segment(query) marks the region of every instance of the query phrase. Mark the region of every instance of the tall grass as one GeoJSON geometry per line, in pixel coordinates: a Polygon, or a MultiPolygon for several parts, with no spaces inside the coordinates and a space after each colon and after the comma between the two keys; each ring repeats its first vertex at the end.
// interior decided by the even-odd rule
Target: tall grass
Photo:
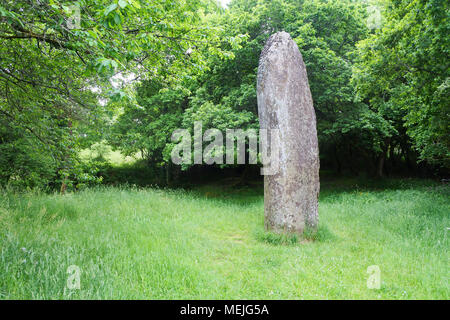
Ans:
{"type": "Polygon", "coordinates": [[[379,299],[449,299],[448,268],[449,187],[426,181],[392,180],[374,184],[363,183],[352,180],[323,182],[319,206],[320,224],[319,233],[304,241],[295,237],[280,236],[265,232],[263,226],[263,200],[261,188],[231,188],[208,185],[190,191],[109,187],[97,188],[66,195],[4,191],[0,193],[0,298],[5,299],[251,299],[379,299]],[[375,264],[381,269],[381,289],[367,289],[367,267],[375,264]],[[73,264],[80,268],[81,289],[67,288],[68,269],[73,264]]]}

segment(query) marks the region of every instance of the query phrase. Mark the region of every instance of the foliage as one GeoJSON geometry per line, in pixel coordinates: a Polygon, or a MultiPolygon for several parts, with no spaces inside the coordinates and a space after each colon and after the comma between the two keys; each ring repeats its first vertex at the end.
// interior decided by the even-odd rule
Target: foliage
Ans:
{"type": "Polygon", "coordinates": [[[384,1],[316,0],[233,0],[226,10],[211,0],[100,0],[56,1],[0,0],[0,151],[0,183],[32,187],[36,186],[57,188],[59,184],[75,186],[82,170],[94,183],[98,177],[96,165],[81,164],[80,151],[104,140],[125,155],[139,155],[156,171],[165,167],[167,179],[180,169],[170,163],[170,154],[174,145],[170,138],[175,128],[193,129],[194,121],[202,121],[203,129],[258,128],[256,92],[256,78],[259,56],[264,43],[272,33],[283,30],[288,31],[298,45],[306,64],[316,112],[322,167],[342,172],[379,174],[431,172],[438,167],[449,168],[448,32],[448,2],[441,0],[388,0],[384,1]],[[382,14],[378,28],[372,28],[370,15],[378,11],[382,14]]]}
{"type": "MultiPolygon", "coordinates": [[[[222,48],[232,50],[232,58],[224,59],[220,56],[204,53],[207,57],[207,71],[193,76],[191,81],[183,85],[189,93],[188,104],[181,109],[171,108],[172,112],[182,118],[182,127],[191,130],[195,121],[202,121],[203,129],[216,128],[224,132],[228,128],[238,128],[243,129],[258,128],[256,92],[256,78],[259,56],[267,38],[274,32],[285,30],[289,32],[299,46],[306,64],[317,116],[321,148],[328,159],[333,159],[334,154],[327,154],[327,150],[338,144],[341,154],[348,148],[353,148],[373,158],[372,153],[381,152],[381,142],[386,134],[390,134],[394,129],[381,117],[376,115],[363,103],[355,102],[354,89],[350,82],[354,57],[353,53],[356,43],[367,36],[369,30],[365,24],[365,14],[364,7],[349,1],[290,1],[286,0],[270,1],[258,1],[236,0],[231,3],[230,9],[223,13],[211,15],[208,21],[214,26],[221,26],[224,34],[235,37],[245,34],[247,38],[240,47],[232,48],[228,45],[222,48]]],[[[146,131],[146,139],[149,145],[156,145],[146,131]]],[[[144,127],[148,125],[145,117],[140,117],[144,127]]],[[[166,149],[171,150],[173,145],[168,144],[166,149]]],[[[142,90],[137,92],[138,96],[143,94],[142,90]]],[[[165,162],[170,160],[166,155],[165,162]]]]}
{"type": "MultiPolygon", "coordinates": [[[[398,130],[402,127],[406,128],[415,148],[419,151],[420,159],[450,167],[450,153],[449,116],[450,107],[449,92],[449,50],[450,44],[448,35],[450,31],[448,1],[435,0],[429,1],[422,0],[406,1],[393,0],[386,3],[385,25],[367,39],[359,43],[356,54],[358,62],[354,69],[354,78],[360,99],[367,101],[373,110],[398,130]]],[[[394,131],[384,135],[395,138],[398,133],[394,131]]],[[[390,148],[397,147],[394,143],[390,148]]],[[[400,148],[406,148],[403,144],[400,148]]]]}
{"type": "MultiPolygon", "coordinates": [[[[238,41],[225,37],[217,38],[216,29],[202,23],[202,17],[215,7],[201,1],[148,1],[131,0],[105,1],[82,0],[76,1],[61,1],[1,0],[0,8],[0,120],[19,133],[16,139],[29,140],[26,144],[33,146],[37,144],[49,154],[52,162],[50,167],[48,161],[40,165],[48,167],[47,181],[59,175],[62,169],[70,170],[72,163],[76,162],[77,150],[99,140],[104,134],[103,128],[117,105],[106,103],[108,99],[116,100],[127,95],[120,87],[113,87],[109,79],[118,73],[123,78],[135,77],[141,79],[160,78],[170,82],[194,72],[200,72],[204,67],[203,56],[199,54],[200,50],[207,50],[213,54],[223,54],[218,48],[220,43],[229,41],[236,46],[238,41]]],[[[23,172],[16,171],[14,176],[22,176],[23,172]]]]}
{"type": "Polygon", "coordinates": [[[111,133],[109,137],[109,142],[112,146],[120,149],[124,155],[132,155],[139,152],[142,158],[146,159],[150,163],[161,163],[166,146],[169,142],[173,131],[181,126],[181,122],[183,111],[187,102],[187,94],[181,89],[177,88],[164,90],[161,84],[155,81],[148,80],[141,83],[137,89],[137,104],[130,103],[125,105],[123,113],[118,117],[117,122],[113,125],[111,133]]]}
{"type": "Polygon", "coordinates": [[[41,188],[50,184],[55,177],[56,169],[54,161],[46,148],[40,144],[35,144],[29,134],[21,132],[19,129],[12,126],[1,118],[0,121],[0,185],[10,184],[11,186],[24,188],[29,187],[33,188],[37,187],[41,188]]]}

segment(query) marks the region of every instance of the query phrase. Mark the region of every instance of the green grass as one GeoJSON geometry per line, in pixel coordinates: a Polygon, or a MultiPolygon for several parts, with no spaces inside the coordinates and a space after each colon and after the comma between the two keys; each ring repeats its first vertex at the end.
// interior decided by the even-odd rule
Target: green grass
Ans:
{"type": "Polygon", "coordinates": [[[448,268],[449,187],[427,181],[393,180],[368,184],[352,180],[323,181],[319,205],[320,227],[316,235],[303,239],[293,236],[281,236],[265,232],[263,226],[263,200],[261,187],[239,189],[207,185],[190,191],[174,190],[116,188],[98,188],[67,195],[5,192],[0,193],[0,299],[7,299],[302,299],[449,299],[448,268]],[[67,267],[77,265],[81,271],[81,290],[71,290],[65,287],[68,276],[67,267]],[[367,288],[367,267],[376,264],[381,270],[381,286],[379,290],[367,288]]]}

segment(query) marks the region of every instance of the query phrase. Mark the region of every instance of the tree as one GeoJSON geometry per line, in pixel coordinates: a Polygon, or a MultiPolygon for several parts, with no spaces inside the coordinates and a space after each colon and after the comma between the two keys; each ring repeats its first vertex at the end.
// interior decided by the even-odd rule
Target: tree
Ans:
{"type": "MultiPolygon", "coordinates": [[[[211,17],[211,24],[222,27],[226,35],[234,36],[246,33],[247,39],[241,48],[232,49],[233,58],[225,60],[218,56],[210,56],[207,63],[209,71],[198,77],[189,100],[189,105],[183,116],[183,126],[188,129],[192,129],[194,121],[203,120],[203,129],[216,128],[223,130],[227,128],[258,128],[256,92],[256,74],[261,51],[267,38],[275,32],[284,30],[290,33],[299,46],[306,64],[318,122],[320,143],[329,162],[335,162],[333,148],[339,145],[341,155],[346,149],[355,148],[354,153],[370,154],[373,147],[375,133],[360,126],[360,115],[367,111],[363,104],[354,102],[354,91],[350,81],[352,75],[353,51],[357,42],[367,36],[368,30],[365,24],[365,14],[364,7],[349,1],[296,1],[280,0],[274,1],[236,0],[230,3],[230,9],[219,15],[211,17]],[[357,144],[362,151],[358,150],[356,144],[349,139],[354,137],[365,139],[357,144]]],[[[373,120],[367,116],[367,121],[373,120]]]]}
{"type": "Polygon", "coordinates": [[[131,155],[138,153],[150,164],[162,165],[164,161],[164,156],[167,144],[170,143],[170,138],[173,131],[181,126],[183,112],[187,104],[187,93],[182,87],[167,89],[163,90],[163,85],[157,81],[145,80],[137,88],[136,103],[130,103],[126,104],[124,110],[112,127],[111,133],[109,137],[109,143],[116,148],[120,149],[125,155],[131,155]]]}
{"type": "MultiPolygon", "coordinates": [[[[14,144],[13,139],[26,139],[28,146],[36,152],[44,152],[50,155],[52,166],[56,171],[47,177],[58,176],[65,182],[78,159],[77,151],[81,145],[91,142],[93,137],[101,135],[107,109],[98,100],[123,97],[125,92],[111,86],[109,79],[115,74],[124,73],[139,79],[164,78],[168,81],[186,76],[194,69],[199,70],[203,68],[202,57],[198,52],[204,48],[214,52],[217,44],[228,40],[217,38],[215,29],[201,24],[202,16],[211,8],[211,4],[197,0],[189,1],[146,1],[130,0],[100,1],[96,0],[62,1],[0,0],[0,120],[14,131],[16,135],[1,137],[1,144],[14,144]]],[[[35,172],[30,165],[29,172],[35,172]]]]}
{"type": "Polygon", "coordinates": [[[360,42],[356,53],[357,61],[354,70],[354,80],[358,93],[359,99],[365,101],[373,111],[388,122],[397,131],[390,131],[385,135],[387,146],[394,152],[400,153],[408,160],[412,155],[408,145],[410,141],[419,154],[420,159],[432,164],[437,164],[449,168],[450,151],[449,119],[448,115],[450,110],[448,60],[449,62],[449,10],[447,1],[434,0],[428,1],[421,0],[407,1],[391,0],[386,3],[385,25],[367,39],[360,42]]]}

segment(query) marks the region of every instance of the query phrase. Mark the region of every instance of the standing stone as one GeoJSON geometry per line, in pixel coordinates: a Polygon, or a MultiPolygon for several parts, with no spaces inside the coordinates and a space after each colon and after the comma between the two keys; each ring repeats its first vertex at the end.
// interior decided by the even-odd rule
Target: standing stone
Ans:
{"type": "MultiPolygon", "coordinates": [[[[318,221],[318,198],[320,185],[319,180],[319,162],[318,141],[316,127],[316,118],[305,65],[298,47],[287,32],[278,32],[270,37],[265,45],[260,57],[257,81],[257,95],[260,125],[261,129],[279,129],[279,138],[277,144],[279,155],[279,168],[275,175],[265,175],[264,180],[265,228],[278,233],[285,232],[302,234],[305,229],[317,230],[318,221]]],[[[275,148],[269,145],[269,150],[275,148]]]]}

